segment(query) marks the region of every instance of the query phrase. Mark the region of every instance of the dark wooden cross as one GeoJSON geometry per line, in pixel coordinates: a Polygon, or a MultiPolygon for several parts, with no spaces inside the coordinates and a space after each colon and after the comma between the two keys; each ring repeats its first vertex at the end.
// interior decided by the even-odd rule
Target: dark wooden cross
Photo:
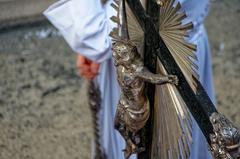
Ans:
{"type": "MultiPolygon", "coordinates": [[[[210,145],[210,136],[213,132],[213,127],[210,121],[210,117],[213,113],[217,111],[214,105],[208,96],[201,83],[197,80],[197,90],[196,95],[192,90],[179,67],[160,36],[158,31],[159,21],[159,8],[155,1],[156,0],[147,0],[147,8],[146,13],[139,0],[126,0],[129,6],[136,17],[141,27],[145,33],[145,53],[144,58],[145,66],[154,73],[156,70],[156,59],[159,58],[162,63],[169,74],[177,75],[179,79],[179,84],[177,88],[180,94],[185,102],[191,113],[197,122],[208,142],[210,145]]],[[[152,131],[153,113],[152,114],[145,129],[142,130],[144,140],[146,148],[146,151],[138,155],[138,158],[141,159],[151,158],[151,149],[152,131]]],[[[154,86],[148,84],[147,91],[152,109],[154,105],[154,87],[154,86]]]]}

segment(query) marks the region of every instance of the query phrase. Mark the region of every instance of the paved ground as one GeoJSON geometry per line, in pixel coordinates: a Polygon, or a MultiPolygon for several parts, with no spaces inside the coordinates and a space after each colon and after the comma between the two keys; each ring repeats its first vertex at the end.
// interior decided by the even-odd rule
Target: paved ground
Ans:
{"type": "Polygon", "coordinates": [[[212,50],[213,58],[213,65],[215,82],[217,102],[220,111],[224,113],[233,120],[240,126],[240,98],[239,94],[240,90],[240,42],[240,32],[239,28],[240,24],[240,1],[236,0],[229,1],[227,0],[220,1],[213,1],[212,10],[207,20],[206,25],[209,35],[212,50]]]}
{"type": "MultiPolygon", "coordinates": [[[[89,159],[90,153],[91,124],[89,111],[87,106],[86,91],[86,82],[77,76],[75,69],[75,57],[61,37],[48,25],[43,25],[36,27],[17,29],[0,34],[0,140],[0,159],[89,159]]],[[[217,97],[217,103],[221,112],[225,113],[229,117],[240,127],[240,98],[239,94],[240,90],[240,34],[239,30],[240,18],[240,1],[236,0],[221,0],[223,1],[213,2],[212,12],[207,20],[207,26],[212,46],[213,58],[213,64],[217,97]]]]}
{"type": "Polygon", "coordinates": [[[6,21],[9,20],[15,20],[20,18],[29,17],[37,15],[41,15],[41,14],[47,7],[47,6],[57,0],[40,0],[42,1],[36,0],[0,0],[0,22],[6,21]]]}
{"type": "Polygon", "coordinates": [[[52,37],[40,39],[35,36],[45,37],[45,32],[41,31],[45,27],[37,27],[39,28],[23,29],[14,31],[0,35],[0,76],[1,74],[0,84],[0,159],[88,159],[90,138],[90,124],[89,115],[85,93],[86,90],[84,81],[78,77],[75,71],[75,56],[66,45],[61,37],[52,37]]]}

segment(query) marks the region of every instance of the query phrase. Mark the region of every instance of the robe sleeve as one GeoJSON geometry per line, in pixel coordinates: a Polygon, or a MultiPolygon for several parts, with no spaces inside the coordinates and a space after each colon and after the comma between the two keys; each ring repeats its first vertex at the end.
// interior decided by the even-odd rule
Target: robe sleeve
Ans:
{"type": "Polygon", "coordinates": [[[44,13],[44,14],[49,20],[61,33],[67,42],[74,51],[83,55],[92,60],[100,63],[111,57],[111,40],[109,36],[110,29],[109,22],[107,18],[105,10],[102,5],[100,0],[60,0],[54,4],[49,7],[44,13]]]}

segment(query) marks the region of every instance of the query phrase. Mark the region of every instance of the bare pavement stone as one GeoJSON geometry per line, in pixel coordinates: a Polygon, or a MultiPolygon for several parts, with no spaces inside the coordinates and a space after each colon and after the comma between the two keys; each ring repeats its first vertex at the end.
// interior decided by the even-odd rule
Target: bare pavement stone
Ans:
{"type": "Polygon", "coordinates": [[[0,34],[0,115],[0,159],[88,159],[90,155],[91,123],[87,102],[85,81],[78,76],[75,67],[75,55],[67,46],[63,39],[48,25],[31,28],[19,29],[0,34]]]}
{"type": "Polygon", "coordinates": [[[43,18],[42,13],[50,4],[58,0],[0,0],[0,29],[3,28],[16,25],[17,24],[31,23],[32,22],[40,21],[44,20],[44,16],[43,18]]]}

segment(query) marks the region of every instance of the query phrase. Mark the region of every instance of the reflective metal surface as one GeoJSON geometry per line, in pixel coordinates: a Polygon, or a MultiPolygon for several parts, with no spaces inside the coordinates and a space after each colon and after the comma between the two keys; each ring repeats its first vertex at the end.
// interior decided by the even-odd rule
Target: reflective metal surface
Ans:
{"type": "Polygon", "coordinates": [[[125,157],[128,158],[131,154],[140,152],[145,149],[137,146],[141,140],[137,134],[140,129],[144,127],[149,117],[150,111],[149,103],[144,91],[145,86],[145,82],[149,82],[155,84],[163,84],[168,83],[177,84],[178,82],[177,77],[173,75],[168,75],[164,76],[159,74],[153,74],[146,69],[143,65],[143,61],[137,51],[137,49],[130,41],[126,42],[118,41],[113,46],[113,54],[115,65],[117,69],[118,81],[121,88],[121,94],[119,102],[117,109],[115,121],[115,126],[124,138],[126,141],[125,157]]]}
{"type": "Polygon", "coordinates": [[[215,158],[216,159],[239,159],[240,157],[240,130],[235,127],[224,115],[216,113],[214,113],[211,117],[210,119],[212,124],[213,124],[214,130],[214,134],[211,134],[211,138],[210,136],[211,142],[211,146],[210,150],[211,150],[213,155],[215,158]]]}

